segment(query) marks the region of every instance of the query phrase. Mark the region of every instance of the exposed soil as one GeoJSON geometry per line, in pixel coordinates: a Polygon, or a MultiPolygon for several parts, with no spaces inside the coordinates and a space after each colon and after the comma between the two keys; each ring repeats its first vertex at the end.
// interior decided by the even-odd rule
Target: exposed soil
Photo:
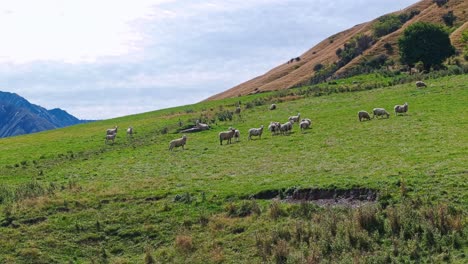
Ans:
{"type": "Polygon", "coordinates": [[[364,188],[340,189],[314,189],[310,188],[302,189],[293,189],[270,190],[262,191],[250,197],[257,199],[278,199],[283,201],[292,203],[309,202],[322,206],[333,206],[358,207],[367,204],[376,203],[378,194],[376,190],[364,188]]]}

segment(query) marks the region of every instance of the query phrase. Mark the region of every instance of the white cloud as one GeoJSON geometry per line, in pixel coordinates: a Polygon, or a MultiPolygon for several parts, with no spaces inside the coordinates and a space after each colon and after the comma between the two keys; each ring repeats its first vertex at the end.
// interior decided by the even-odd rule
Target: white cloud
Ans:
{"type": "Polygon", "coordinates": [[[14,0],[8,1],[2,0],[0,6],[0,31],[2,35],[2,41],[0,41],[0,62],[26,63],[39,60],[56,61],[73,63],[84,62],[94,62],[100,57],[124,55],[141,48],[142,36],[131,23],[139,19],[148,19],[153,16],[164,16],[164,13],[156,13],[152,6],[170,1],[164,0],[145,0],[131,1],[109,0],[80,0],[76,1],[50,0],[33,1],[27,0],[14,0]]]}

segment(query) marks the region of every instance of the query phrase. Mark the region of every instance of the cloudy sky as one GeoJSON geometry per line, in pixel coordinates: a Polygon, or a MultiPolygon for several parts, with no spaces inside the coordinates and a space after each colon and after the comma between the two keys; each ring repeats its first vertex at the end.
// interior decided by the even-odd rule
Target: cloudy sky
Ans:
{"type": "Polygon", "coordinates": [[[48,109],[61,108],[81,119],[105,119],[175,106],[195,103],[259,75],[293,57],[298,56],[325,38],[340,31],[390,12],[400,10],[418,1],[412,0],[253,0],[246,1],[232,0],[215,1],[207,0],[42,0],[0,0],[0,91],[14,92],[32,102],[48,109]]]}

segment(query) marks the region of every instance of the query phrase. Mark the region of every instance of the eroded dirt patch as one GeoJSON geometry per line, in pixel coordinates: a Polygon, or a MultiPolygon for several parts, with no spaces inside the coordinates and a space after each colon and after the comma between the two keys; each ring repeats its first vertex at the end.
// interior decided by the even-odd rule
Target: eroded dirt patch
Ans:
{"type": "Polygon", "coordinates": [[[367,204],[376,203],[378,196],[378,191],[366,188],[338,189],[330,189],[308,188],[301,189],[295,188],[288,188],[290,189],[270,190],[262,191],[250,197],[252,198],[259,199],[278,199],[283,201],[292,203],[311,202],[321,206],[333,206],[337,205],[353,207],[358,207],[367,204]]]}

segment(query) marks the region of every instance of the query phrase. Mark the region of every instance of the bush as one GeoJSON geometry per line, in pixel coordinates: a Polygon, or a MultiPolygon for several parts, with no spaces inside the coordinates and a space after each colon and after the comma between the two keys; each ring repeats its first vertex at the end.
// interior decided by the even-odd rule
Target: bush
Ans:
{"type": "Polygon", "coordinates": [[[449,34],[442,26],[434,24],[422,22],[417,22],[406,28],[403,34],[399,39],[398,42],[400,52],[401,62],[411,66],[419,61],[424,62],[425,70],[428,71],[433,67],[439,67],[445,59],[455,54],[455,49],[450,42],[449,34]]]}
{"type": "Polygon", "coordinates": [[[225,111],[219,112],[216,114],[218,120],[221,121],[232,121],[233,117],[233,112],[232,112],[228,110],[223,110],[225,111]]]}
{"type": "Polygon", "coordinates": [[[433,0],[434,4],[435,2],[439,8],[440,7],[444,5],[449,1],[447,0],[433,0]]]}
{"type": "Polygon", "coordinates": [[[312,69],[316,72],[321,70],[324,66],[322,64],[319,63],[317,64],[313,67],[314,68],[312,69]]]}
{"type": "Polygon", "coordinates": [[[374,38],[370,36],[366,35],[357,35],[348,42],[344,44],[344,48],[338,55],[338,51],[337,49],[337,54],[340,59],[337,63],[337,67],[340,68],[347,64],[348,63],[353,59],[364,52],[367,49],[373,44],[374,40],[374,38]]]}
{"type": "Polygon", "coordinates": [[[403,24],[399,16],[391,14],[390,15],[386,15],[379,18],[377,22],[374,24],[372,29],[373,31],[374,36],[378,38],[386,35],[399,29],[402,25],[403,24]]]}
{"type": "Polygon", "coordinates": [[[393,54],[393,50],[394,52],[392,45],[390,43],[386,43],[385,42],[384,47],[386,50],[388,54],[393,54]]]}
{"type": "Polygon", "coordinates": [[[454,23],[457,18],[453,13],[453,11],[449,11],[449,12],[443,15],[442,18],[444,22],[447,26],[453,26],[454,23]]]}

